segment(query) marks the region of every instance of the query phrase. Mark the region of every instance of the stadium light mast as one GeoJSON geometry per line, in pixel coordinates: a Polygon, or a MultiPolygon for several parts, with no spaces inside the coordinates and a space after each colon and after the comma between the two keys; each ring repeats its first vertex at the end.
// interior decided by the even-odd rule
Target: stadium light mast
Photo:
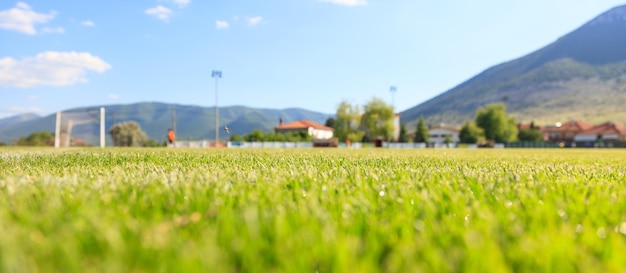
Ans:
{"type": "Polygon", "coordinates": [[[222,71],[217,70],[213,70],[212,73],[212,78],[215,78],[215,135],[216,147],[218,147],[219,137],[219,120],[218,99],[218,81],[222,76],[222,71]]]}
{"type": "Polygon", "coordinates": [[[395,106],[395,94],[397,91],[397,87],[395,86],[390,86],[390,91],[392,95],[392,106],[394,109],[394,111],[396,111],[395,106]]]}

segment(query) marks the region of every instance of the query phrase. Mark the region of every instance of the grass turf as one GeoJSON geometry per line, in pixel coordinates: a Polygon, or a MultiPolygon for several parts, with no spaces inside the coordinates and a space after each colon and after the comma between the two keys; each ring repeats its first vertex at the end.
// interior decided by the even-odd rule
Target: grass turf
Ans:
{"type": "Polygon", "coordinates": [[[626,154],[621,150],[462,150],[314,149],[294,150],[234,149],[200,150],[133,149],[74,149],[66,150],[2,148],[0,154],[0,272],[409,272],[620,272],[626,268],[626,182],[626,154]]]}

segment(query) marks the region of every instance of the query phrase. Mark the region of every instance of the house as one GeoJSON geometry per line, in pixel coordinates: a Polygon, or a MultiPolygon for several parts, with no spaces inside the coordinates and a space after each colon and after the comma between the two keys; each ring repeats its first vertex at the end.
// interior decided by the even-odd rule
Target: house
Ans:
{"type": "Polygon", "coordinates": [[[545,141],[552,142],[573,142],[576,135],[580,134],[582,132],[592,129],[594,126],[591,124],[587,123],[577,120],[572,120],[565,123],[557,123],[553,126],[545,126],[541,131],[545,141]]]}
{"type": "Polygon", "coordinates": [[[574,142],[597,142],[598,140],[607,141],[622,141],[626,139],[626,132],[625,128],[623,124],[618,124],[611,122],[608,122],[595,126],[587,130],[580,132],[574,136],[574,142]]]}
{"type": "Polygon", "coordinates": [[[459,134],[459,130],[456,128],[444,125],[443,123],[438,126],[431,127],[428,129],[429,137],[429,146],[433,146],[435,147],[440,146],[446,144],[446,139],[449,139],[450,143],[456,143],[460,142],[459,134]]]}
{"type": "Polygon", "coordinates": [[[307,131],[305,132],[314,139],[332,139],[333,135],[334,129],[311,121],[305,120],[301,120],[285,124],[281,117],[279,121],[279,126],[274,128],[275,133],[283,133],[307,131]]]}

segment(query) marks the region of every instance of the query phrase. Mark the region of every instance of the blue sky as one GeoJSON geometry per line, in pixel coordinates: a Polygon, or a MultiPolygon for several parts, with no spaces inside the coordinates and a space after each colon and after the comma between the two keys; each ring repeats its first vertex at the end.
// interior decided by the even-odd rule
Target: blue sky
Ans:
{"type": "Polygon", "coordinates": [[[27,112],[45,115],[69,108],[107,104],[122,104],[151,101],[207,106],[215,106],[215,83],[211,76],[211,70],[223,70],[223,77],[219,81],[219,106],[237,105],[279,109],[297,107],[332,114],[343,99],[363,105],[375,95],[392,103],[391,86],[397,86],[394,105],[398,111],[406,110],[455,86],[493,65],[522,56],[550,43],[607,10],[625,3],[611,0],[514,0],[504,1],[482,0],[469,1],[369,0],[163,0],[104,1],[84,0],[28,0],[20,1],[0,0],[0,118],[27,112]]]}

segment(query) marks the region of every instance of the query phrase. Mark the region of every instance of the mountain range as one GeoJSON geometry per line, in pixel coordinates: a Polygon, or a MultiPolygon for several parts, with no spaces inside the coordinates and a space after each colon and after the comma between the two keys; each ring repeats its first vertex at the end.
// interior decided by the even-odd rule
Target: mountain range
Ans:
{"type": "MultiPolygon", "coordinates": [[[[215,140],[215,108],[188,105],[170,104],[155,102],[147,102],[124,105],[109,105],[101,106],[106,109],[105,120],[107,130],[115,123],[126,121],[137,121],[149,138],[159,141],[165,141],[168,129],[173,127],[173,121],[175,115],[177,139],[182,140],[215,140]]],[[[222,127],[228,126],[231,134],[247,134],[257,129],[270,133],[279,123],[279,119],[283,118],[285,122],[289,122],[304,119],[324,124],[327,118],[333,115],[296,108],[278,110],[272,109],[260,109],[241,106],[219,107],[220,140],[228,139],[222,127]]],[[[0,119],[0,142],[10,143],[14,140],[37,131],[55,131],[56,114],[43,117],[31,114],[0,119]]],[[[70,109],[62,112],[61,117],[71,117],[75,124],[87,120],[88,124],[74,127],[73,133],[86,135],[97,136],[100,106],[70,109]]]]}
{"type": "Polygon", "coordinates": [[[432,124],[443,123],[458,125],[468,120],[472,120],[475,112],[478,108],[488,103],[501,102],[506,104],[508,113],[516,115],[520,122],[534,121],[539,124],[550,124],[575,119],[591,122],[602,122],[607,121],[626,122],[626,53],[626,5],[611,9],[554,42],[532,53],[517,59],[494,66],[453,88],[423,103],[402,112],[401,121],[409,124],[411,129],[422,114],[427,122],[432,124]]]}
{"type": "Polygon", "coordinates": [[[33,113],[27,113],[25,114],[21,114],[1,119],[0,120],[0,128],[6,127],[23,122],[35,119],[42,117],[38,115],[33,113]]]}
{"type": "MultiPolygon", "coordinates": [[[[476,110],[489,103],[500,102],[506,104],[508,112],[517,116],[520,122],[533,122],[544,125],[576,119],[592,123],[611,121],[621,123],[626,121],[626,39],[626,5],[609,10],[547,46],[525,56],[494,66],[453,88],[425,102],[401,112],[401,122],[406,123],[411,132],[421,114],[429,124],[445,123],[455,126],[472,119],[476,110]]],[[[116,122],[133,120],[138,122],[149,138],[161,141],[165,140],[166,130],[172,127],[173,109],[175,109],[177,138],[194,140],[215,138],[215,108],[150,102],[125,105],[106,105],[106,124],[110,126],[116,122]]],[[[257,128],[269,133],[281,117],[287,122],[306,119],[322,124],[332,115],[294,108],[280,110],[258,109],[241,106],[219,108],[220,125],[229,127],[232,133],[246,134],[257,128]]],[[[0,141],[8,143],[15,139],[40,130],[54,131],[55,115],[42,117],[30,114],[0,119],[0,141]]],[[[98,115],[99,106],[70,109],[63,113],[82,113],[93,119],[98,115]]],[[[97,132],[97,126],[93,124],[78,130],[97,132]]]]}

